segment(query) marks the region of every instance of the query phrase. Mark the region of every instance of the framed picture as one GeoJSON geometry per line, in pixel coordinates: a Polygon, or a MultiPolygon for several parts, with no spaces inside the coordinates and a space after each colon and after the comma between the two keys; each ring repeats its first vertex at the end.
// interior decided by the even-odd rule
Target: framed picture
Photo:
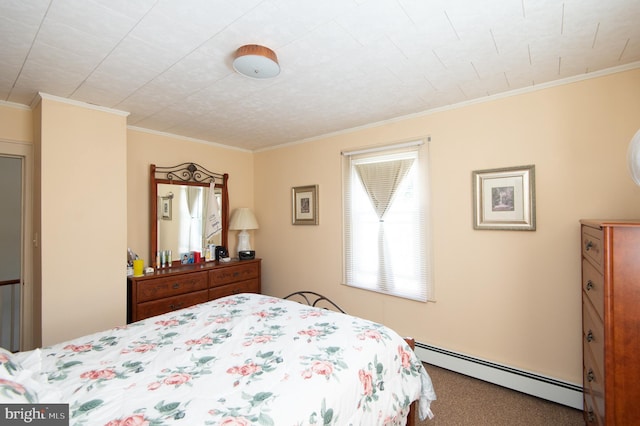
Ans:
{"type": "Polygon", "coordinates": [[[168,197],[161,197],[161,201],[160,210],[161,219],[166,220],[172,220],[172,197],[166,196],[168,197]]]}
{"type": "Polygon", "coordinates": [[[472,176],[474,213],[474,229],[535,231],[536,227],[535,208],[535,165],[473,171],[472,176]]]}
{"type": "Polygon", "coordinates": [[[292,221],[293,225],[318,225],[318,185],[310,185],[306,186],[292,187],[292,221]]]}
{"type": "Polygon", "coordinates": [[[192,252],[183,252],[185,253],[180,253],[180,263],[183,264],[190,264],[194,263],[194,253],[192,252]]]}

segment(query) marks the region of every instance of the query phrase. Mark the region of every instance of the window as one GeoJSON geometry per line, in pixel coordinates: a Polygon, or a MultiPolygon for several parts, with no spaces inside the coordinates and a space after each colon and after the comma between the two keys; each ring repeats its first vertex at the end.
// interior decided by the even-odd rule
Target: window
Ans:
{"type": "Polygon", "coordinates": [[[354,152],[343,152],[344,260],[344,283],[351,286],[421,301],[431,300],[433,292],[430,274],[430,264],[427,209],[428,203],[428,193],[426,159],[427,146],[420,141],[411,143],[354,152]]]}

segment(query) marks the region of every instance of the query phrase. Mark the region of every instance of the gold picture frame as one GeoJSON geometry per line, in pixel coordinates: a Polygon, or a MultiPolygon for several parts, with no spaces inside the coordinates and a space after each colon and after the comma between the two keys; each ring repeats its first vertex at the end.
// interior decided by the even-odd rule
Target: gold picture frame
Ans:
{"type": "Polygon", "coordinates": [[[318,185],[309,185],[305,186],[292,187],[292,225],[318,225],[319,221],[318,216],[318,185]]]}
{"type": "Polygon", "coordinates": [[[529,165],[523,166],[473,171],[472,176],[474,214],[473,227],[478,230],[513,230],[536,231],[535,192],[535,165],[529,165]]]}
{"type": "Polygon", "coordinates": [[[164,220],[172,220],[172,200],[173,196],[163,196],[165,197],[161,197],[160,210],[161,219],[164,220]]]}

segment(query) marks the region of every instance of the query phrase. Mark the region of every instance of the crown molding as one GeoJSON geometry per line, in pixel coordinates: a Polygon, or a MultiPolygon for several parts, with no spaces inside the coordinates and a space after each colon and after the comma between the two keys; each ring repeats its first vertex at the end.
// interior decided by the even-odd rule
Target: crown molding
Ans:
{"type": "Polygon", "coordinates": [[[0,106],[3,106],[11,108],[25,110],[30,111],[33,109],[26,105],[12,102],[1,100],[0,101],[0,106]]]}
{"type": "Polygon", "coordinates": [[[194,138],[172,133],[159,131],[146,128],[129,125],[127,129],[144,133],[146,133],[164,137],[168,137],[176,139],[179,139],[196,143],[204,144],[237,151],[246,152],[255,152],[252,150],[226,145],[214,142],[201,139],[194,138]]]}
{"type": "Polygon", "coordinates": [[[34,100],[33,104],[31,106],[32,109],[39,103],[44,99],[75,106],[88,109],[109,113],[126,117],[127,117],[131,114],[128,112],[114,109],[93,104],[48,94],[43,92],[38,92],[38,96],[34,100]]]}
{"type": "Polygon", "coordinates": [[[315,141],[368,129],[374,128],[415,118],[427,116],[438,113],[457,109],[469,106],[534,92],[546,89],[606,76],[640,68],[640,61],[598,71],[590,72],[583,74],[543,83],[535,84],[525,88],[516,89],[491,95],[484,97],[426,110],[393,118],[333,132],[304,139],[271,146],[255,150],[254,152],[260,152],[283,148],[315,141]]]}

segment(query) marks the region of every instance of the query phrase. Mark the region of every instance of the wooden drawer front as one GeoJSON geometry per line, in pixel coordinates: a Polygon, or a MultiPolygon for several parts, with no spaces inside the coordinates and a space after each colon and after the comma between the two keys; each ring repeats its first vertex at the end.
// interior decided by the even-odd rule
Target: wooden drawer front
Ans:
{"type": "Polygon", "coordinates": [[[584,363],[583,380],[585,392],[587,392],[591,395],[593,402],[595,411],[598,417],[605,418],[605,412],[604,387],[604,378],[598,369],[591,355],[588,352],[584,354],[584,363]]]}
{"type": "Polygon", "coordinates": [[[210,287],[222,285],[234,282],[247,280],[253,278],[258,278],[259,264],[254,262],[225,268],[215,269],[209,272],[209,277],[210,287]]]}
{"type": "Polygon", "coordinates": [[[602,273],[603,261],[603,235],[602,230],[584,226],[582,228],[582,255],[587,259],[602,273]]]}
{"type": "Polygon", "coordinates": [[[243,281],[231,284],[221,286],[217,286],[209,289],[209,300],[219,299],[218,298],[241,293],[260,293],[260,284],[258,279],[250,279],[252,280],[243,281]]]}
{"type": "Polygon", "coordinates": [[[200,303],[205,303],[208,299],[208,291],[206,290],[199,291],[174,297],[166,298],[138,304],[137,307],[137,318],[133,320],[139,320],[184,308],[200,303]]]}
{"type": "Polygon", "coordinates": [[[601,321],[604,321],[604,278],[591,264],[591,263],[583,259],[582,264],[582,288],[584,293],[594,307],[601,321]]]}
{"type": "Polygon", "coordinates": [[[583,301],[583,347],[585,353],[590,353],[594,361],[594,364],[601,376],[604,376],[604,327],[602,322],[598,317],[590,302],[585,298],[583,301]]]}
{"type": "Polygon", "coordinates": [[[138,282],[137,291],[137,299],[138,303],[159,299],[200,290],[205,290],[207,287],[207,272],[198,272],[196,273],[184,274],[167,277],[157,278],[150,280],[138,282]]]}

